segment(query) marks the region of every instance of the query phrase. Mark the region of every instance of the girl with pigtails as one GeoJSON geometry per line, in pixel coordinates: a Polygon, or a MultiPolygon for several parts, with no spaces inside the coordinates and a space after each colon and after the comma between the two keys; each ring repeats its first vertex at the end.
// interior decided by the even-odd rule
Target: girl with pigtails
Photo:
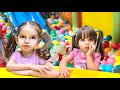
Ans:
{"type": "Polygon", "coordinates": [[[7,44],[5,51],[5,55],[9,60],[6,66],[7,70],[10,71],[15,74],[23,75],[27,75],[39,77],[46,78],[55,78],[59,77],[59,72],[55,69],[53,65],[50,61],[49,58],[51,57],[50,52],[50,47],[51,39],[50,35],[46,32],[44,32],[39,24],[33,21],[29,21],[21,24],[18,28],[18,30],[15,30],[11,32],[10,37],[7,44]],[[42,40],[46,41],[45,42],[45,45],[41,48],[37,48],[35,49],[36,45],[37,47],[41,41],[42,40]],[[20,51],[17,51],[16,48],[17,44],[20,48],[20,51]]]}
{"type": "Polygon", "coordinates": [[[72,60],[74,68],[78,68],[92,70],[99,70],[100,61],[103,60],[104,56],[104,48],[102,43],[103,35],[102,31],[98,30],[96,31],[90,26],[84,26],[80,28],[77,32],[77,34],[72,37],[72,52],[67,56],[61,60],[60,65],[60,74],[61,76],[67,78],[65,77],[69,77],[71,69],[67,68],[67,64],[71,62],[72,60]]]}

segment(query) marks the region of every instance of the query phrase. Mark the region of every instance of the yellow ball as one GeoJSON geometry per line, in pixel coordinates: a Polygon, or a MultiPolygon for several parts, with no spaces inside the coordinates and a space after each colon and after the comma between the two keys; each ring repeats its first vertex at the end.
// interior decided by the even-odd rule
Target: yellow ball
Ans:
{"type": "Polygon", "coordinates": [[[6,23],[5,22],[4,20],[0,20],[0,22],[6,23]]]}
{"type": "Polygon", "coordinates": [[[6,26],[10,26],[10,23],[5,23],[6,26]]]}
{"type": "Polygon", "coordinates": [[[54,19],[55,18],[54,15],[50,15],[52,16],[50,17],[54,19]]]}
{"type": "Polygon", "coordinates": [[[57,40],[54,40],[53,43],[55,45],[59,45],[61,43],[57,40]]]}

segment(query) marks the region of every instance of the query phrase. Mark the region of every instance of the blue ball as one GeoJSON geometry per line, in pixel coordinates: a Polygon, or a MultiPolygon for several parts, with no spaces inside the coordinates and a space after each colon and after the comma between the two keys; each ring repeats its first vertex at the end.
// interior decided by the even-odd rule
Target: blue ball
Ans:
{"type": "Polygon", "coordinates": [[[105,70],[107,72],[112,72],[113,66],[112,64],[107,64],[105,70]]]}
{"type": "Polygon", "coordinates": [[[65,24],[68,24],[70,22],[67,20],[65,20],[65,24]]]}
{"type": "Polygon", "coordinates": [[[59,63],[59,61],[55,61],[54,64],[54,66],[59,66],[60,61],[59,63]]]}
{"type": "Polygon", "coordinates": [[[105,71],[106,65],[105,64],[101,64],[99,68],[100,70],[105,71]]]}
{"type": "Polygon", "coordinates": [[[65,31],[65,35],[68,35],[70,33],[66,32],[65,31]]]}
{"type": "Polygon", "coordinates": [[[110,41],[111,39],[112,41],[112,36],[111,35],[107,35],[106,38],[106,40],[110,41]]]}
{"type": "Polygon", "coordinates": [[[115,66],[113,71],[115,72],[113,73],[117,73],[120,69],[120,65],[116,65],[118,66],[115,66]]]}

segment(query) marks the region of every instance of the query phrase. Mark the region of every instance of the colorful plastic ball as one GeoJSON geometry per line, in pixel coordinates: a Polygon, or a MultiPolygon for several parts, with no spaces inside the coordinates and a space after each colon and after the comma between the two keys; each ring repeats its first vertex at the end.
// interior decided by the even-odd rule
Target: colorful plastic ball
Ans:
{"type": "Polygon", "coordinates": [[[3,17],[3,19],[6,23],[7,22],[7,18],[5,17],[3,17]]]}
{"type": "Polygon", "coordinates": [[[104,60],[106,60],[110,57],[106,55],[105,57],[104,55],[104,60]]]}
{"type": "Polygon", "coordinates": [[[110,56],[116,54],[112,51],[111,51],[109,52],[108,53],[109,58],[110,56]]]}
{"type": "Polygon", "coordinates": [[[114,65],[115,61],[116,62],[115,58],[111,57],[110,56],[107,60],[107,63],[110,64],[114,65]]]}
{"type": "Polygon", "coordinates": [[[112,50],[108,47],[104,49],[106,53],[110,52],[112,50]]]}
{"type": "Polygon", "coordinates": [[[59,63],[59,61],[56,61],[52,64],[55,66],[59,66],[60,61],[59,63]]]}
{"type": "Polygon", "coordinates": [[[64,28],[61,28],[60,31],[63,35],[65,32],[64,28]]]}
{"type": "Polygon", "coordinates": [[[99,68],[100,70],[105,71],[106,65],[105,64],[101,64],[99,68]]]}
{"type": "Polygon", "coordinates": [[[118,65],[114,67],[113,71],[114,73],[118,73],[119,72],[120,74],[120,65],[118,65]]]}
{"type": "Polygon", "coordinates": [[[102,60],[101,63],[101,64],[105,64],[106,66],[107,62],[106,60],[102,60]]]}
{"type": "Polygon", "coordinates": [[[5,22],[2,18],[0,21],[1,22],[5,24],[5,22]]]}
{"type": "Polygon", "coordinates": [[[2,28],[4,24],[3,22],[0,22],[0,28],[2,28]]]}
{"type": "Polygon", "coordinates": [[[2,29],[2,33],[6,34],[6,29],[2,29]]]}
{"type": "Polygon", "coordinates": [[[70,22],[67,20],[65,20],[65,24],[68,24],[70,22]]]}
{"type": "Polygon", "coordinates": [[[112,72],[113,66],[112,64],[107,64],[105,68],[105,72],[112,72]]]}
{"type": "Polygon", "coordinates": [[[112,47],[114,50],[118,50],[120,48],[119,43],[114,43],[112,46],[112,47]]]}
{"type": "Polygon", "coordinates": [[[53,19],[49,18],[47,20],[49,24],[52,24],[52,20],[53,19]]]}
{"type": "Polygon", "coordinates": [[[74,64],[71,63],[67,64],[67,66],[68,67],[72,68],[74,66],[72,65],[74,64]]]}
{"type": "Polygon", "coordinates": [[[56,14],[55,17],[57,20],[59,18],[59,14],[56,14]]]}
{"type": "Polygon", "coordinates": [[[10,36],[9,32],[7,35],[6,33],[6,38],[9,38],[10,36]]]}
{"type": "Polygon", "coordinates": [[[56,37],[56,33],[54,32],[53,32],[49,34],[53,37],[56,37]]]}
{"type": "Polygon", "coordinates": [[[105,49],[106,48],[109,47],[109,41],[104,41],[103,45],[105,49]]]}
{"type": "Polygon", "coordinates": [[[116,57],[115,53],[114,55],[109,56],[115,58],[116,58],[116,57]]]}
{"type": "Polygon", "coordinates": [[[114,53],[118,56],[120,56],[120,50],[119,50],[114,53]]]}
{"type": "Polygon", "coordinates": [[[2,29],[6,29],[7,31],[7,26],[5,25],[3,25],[2,29]]]}
{"type": "Polygon", "coordinates": [[[106,40],[110,41],[111,39],[112,41],[112,36],[111,35],[107,35],[106,38],[106,40]]]}

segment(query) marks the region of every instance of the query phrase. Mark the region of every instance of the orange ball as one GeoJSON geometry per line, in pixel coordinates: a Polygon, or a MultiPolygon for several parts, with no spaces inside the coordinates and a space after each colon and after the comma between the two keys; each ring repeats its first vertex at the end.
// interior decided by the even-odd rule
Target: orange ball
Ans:
{"type": "Polygon", "coordinates": [[[67,27],[67,31],[68,29],[69,31],[73,29],[72,28],[69,24],[67,27]]]}
{"type": "Polygon", "coordinates": [[[106,53],[110,52],[111,50],[109,47],[104,49],[106,53]]]}
{"type": "Polygon", "coordinates": [[[114,53],[118,56],[120,56],[120,50],[119,50],[114,53]]]}

